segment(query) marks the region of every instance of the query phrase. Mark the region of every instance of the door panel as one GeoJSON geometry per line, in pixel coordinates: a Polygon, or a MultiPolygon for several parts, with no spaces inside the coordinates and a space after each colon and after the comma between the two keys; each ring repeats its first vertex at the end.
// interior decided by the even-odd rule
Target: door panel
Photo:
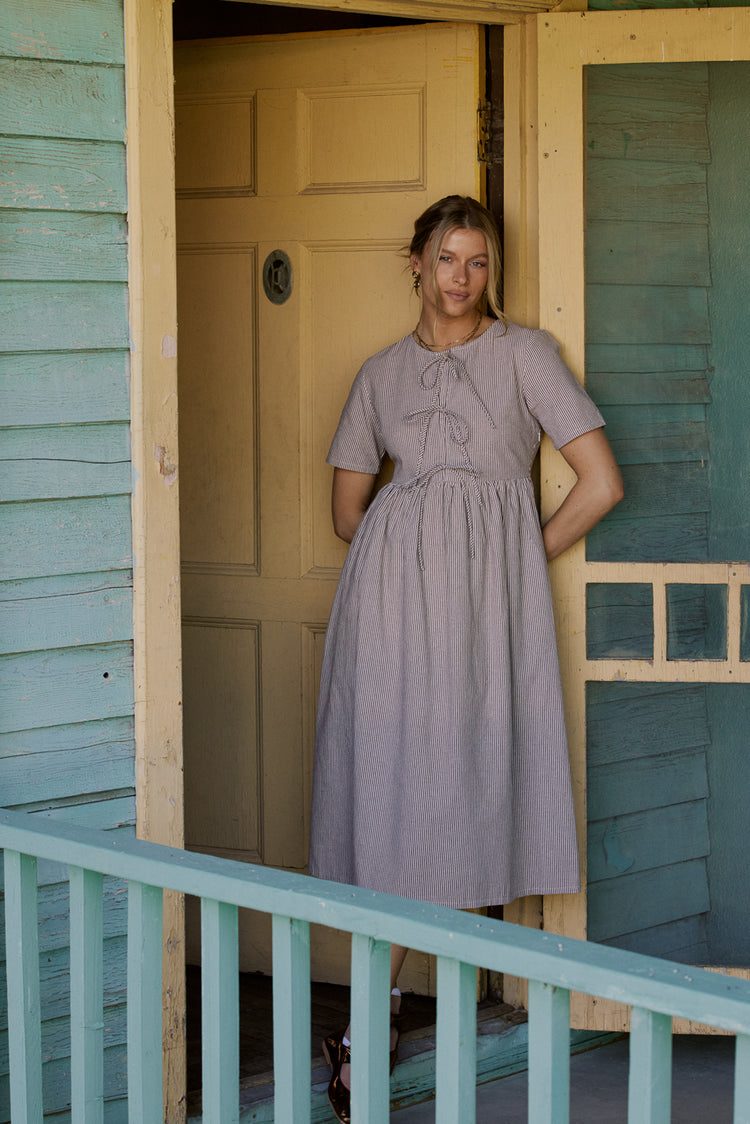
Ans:
{"type": "MultiPolygon", "coordinates": [[[[745,747],[750,666],[741,646],[741,603],[746,600],[747,519],[737,508],[749,467],[746,446],[737,439],[737,416],[743,416],[747,379],[731,373],[745,324],[734,315],[732,291],[747,291],[745,256],[724,249],[749,237],[745,217],[720,230],[738,168],[726,174],[727,146],[721,144],[748,116],[740,96],[744,61],[731,70],[734,101],[721,98],[723,60],[750,58],[750,18],[739,10],[728,23],[712,13],[654,11],[546,17],[539,23],[541,317],[601,405],[626,480],[626,499],[599,528],[552,567],[581,841],[587,843],[587,891],[576,897],[545,900],[545,928],[746,975],[748,945],[727,886],[750,866],[736,794],[750,783],[745,747]]],[[[573,1024],[604,1029],[627,1028],[629,1013],[613,1004],[576,997],[573,1024]]],[[[570,477],[547,445],[542,460],[543,509],[549,511],[570,477]]]]}
{"type": "MultiPolygon", "coordinates": [[[[433,25],[402,29],[179,44],[176,49],[180,372],[181,503],[185,629],[185,762],[187,846],[288,869],[305,870],[315,709],[325,627],[346,547],[333,534],[330,518],[331,472],[324,459],[351,381],[362,360],[410,329],[419,315],[402,249],[410,237],[413,220],[430,202],[451,191],[478,195],[477,123],[480,71],[480,33],[474,26],[433,25]],[[261,279],[265,261],[278,250],[287,255],[292,271],[292,294],[280,304],[268,299],[261,279]]],[[[244,918],[240,962],[244,970],[270,968],[269,927],[244,918]]],[[[346,980],[346,941],[318,936],[314,941],[314,976],[346,980]]],[[[407,986],[429,988],[427,961],[421,957],[407,986]]]]}

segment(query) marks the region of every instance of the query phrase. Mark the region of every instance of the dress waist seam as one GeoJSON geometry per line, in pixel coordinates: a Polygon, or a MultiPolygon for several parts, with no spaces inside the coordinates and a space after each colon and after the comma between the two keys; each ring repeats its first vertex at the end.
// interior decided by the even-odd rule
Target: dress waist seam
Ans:
{"type": "Polygon", "coordinates": [[[525,484],[531,481],[530,475],[507,477],[491,477],[462,465],[444,465],[435,465],[430,469],[408,479],[399,481],[392,480],[389,485],[395,489],[404,490],[426,486],[434,477],[444,473],[455,474],[463,478],[470,478],[478,484],[501,485],[516,483],[525,484]]]}

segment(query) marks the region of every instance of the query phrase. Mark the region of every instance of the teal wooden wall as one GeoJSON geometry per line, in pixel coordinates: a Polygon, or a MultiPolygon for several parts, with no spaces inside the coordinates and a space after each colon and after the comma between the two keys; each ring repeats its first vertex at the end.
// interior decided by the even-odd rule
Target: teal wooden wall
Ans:
{"type": "Polygon", "coordinates": [[[659,8],[738,7],[745,6],[745,0],[693,0],[589,0],[588,5],[589,10],[618,10],[659,8]]]}
{"type": "Polygon", "coordinates": [[[588,683],[587,694],[588,750],[588,936],[593,940],[634,951],[693,963],[747,967],[750,962],[750,929],[747,923],[747,904],[750,899],[750,856],[747,837],[748,735],[750,728],[750,686],[743,684],[642,684],[637,683],[588,683]]]}
{"type": "MultiPolygon", "coordinates": [[[[608,562],[747,561],[750,557],[750,458],[745,425],[750,410],[745,299],[750,287],[750,225],[745,198],[750,175],[750,63],[593,67],[588,71],[587,232],[587,384],[604,411],[626,483],[626,500],[587,538],[588,557],[608,562]]],[[[750,788],[750,689],[746,685],[612,682],[587,685],[589,937],[626,948],[692,962],[747,966],[750,962],[746,904],[750,897],[750,850],[743,797],[750,788]]],[[[652,590],[648,583],[598,584],[587,588],[587,656],[651,659],[654,647],[652,590]]],[[[727,586],[674,583],[667,586],[667,655],[669,659],[726,659],[727,586]]],[[[742,659],[750,658],[750,584],[742,591],[742,659]]]]}
{"type": "MultiPolygon", "coordinates": [[[[132,606],[124,54],[122,0],[4,0],[0,39],[0,377],[0,803],[42,817],[132,834],[135,820],[132,643],[132,606]]],[[[47,862],[39,868],[40,896],[45,1110],[65,1122],[69,1100],[67,883],[65,869],[47,862]]],[[[124,887],[111,881],[106,888],[105,1020],[107,1120],[125,1120],[124,887]]],[[[0,986],[0,1120],[9,1120],[4,977],[0,986]]]]}
{"type": "Polygon", "coordinates": [[[711,448],[711,515],[709,525],[709,556],[716,559],[745,560],[750,557],[750,458],[748,454],[747,420],[750,416],[750,379],[747,374],[750,337],[747,315],[747,296],[750,291],[750,223],[748,219],[748,185],[750,181],[750,64],[716,63],[710,65],[710,91],[708,124],[712,155],[708,171],[712,281],[710,306],[711,324],[710,367],[714,373],[708,435],[711,448]]]}
{"type": "Polygon", "coordinates": [[[587,537],[587,557],[605,561],[704,561],[709,558],[708,533],[710,502],[707,409],[711,401],[708,348],[710,342],[709,291],[711,285],[707,177],[710,154],[707,120],[709,94],[707,65],[587,68],[588,98],[586,271],[587,275],[587,386],[604,412],[611,442],[623,472],[626,499],[587,537]]]}

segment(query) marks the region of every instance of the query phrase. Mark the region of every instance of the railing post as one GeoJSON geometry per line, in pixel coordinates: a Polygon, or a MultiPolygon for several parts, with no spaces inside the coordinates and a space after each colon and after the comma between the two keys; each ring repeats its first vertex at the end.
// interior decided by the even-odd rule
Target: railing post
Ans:
{"type": "Polygon", "coordinates": [[[352,934],[351,982],[352,1100],[352,1124],[389,1124],[389,1106],[390,944],[359,934],[352,934]]]}
{"type": "Polygon", "coordinates": [[[128,1119],[135,1124],[163,1124],[162,1047],[162,952],[163,894],[161,888],[130,880],[128,887],[127,1039],[128,1043],[128,1119]]]}
{"type": "Polygon", "coordinates": [[[239,977],[238,954],[238,908],[209,898],[201,900],[201,986],[202,1008],[202,1120],[207,1124],[236,1124],[239,1119],[239,977]]]}
{"type": "Polygon", "coordinates": [[[11,1118],[25,1124],[41,1124],[43,1113],[41,1047],[41,1014],[40,997],[36,858],[10,850],[4,852],[6,944],[11,1118]]]}
{"type": "Polygon", "coordinates": [[[631,1012],[628,1114],[629,1124],[668,1124],[671,1118],[672,1052],[672,1017],[640,1008],[633,1008],[631,1012]]]}
{"type": "Polygon", "coordinates": [[[274,1119],[281,1124],[309,1124],[311,1115],[311,1042],[310,963],[310,932],[308,922],[274,914],[272,923],[273,949],[273,983],[274,1071],[277,1076],[274,1087],[274,1119]]]}
{"type": "Polygon", "coordinates": [[[568,1124],[570,1104],[570,998],[568,990],[530,979],[529,984],[528,1124],[568,1124]]]}
{"type": "Polygon", "coordinates": [[[738,1034],[736,1038],[735,1049],[734,1088],[734,1107],[733,1124],[750,1124],[750,1035],[738,1034]]]}
{"type": "Polygon", "coordinates": [[[436,1124],[453,1124],[460,1120],[462,1124],[473,1124],[476,1116],[476,1095],[477,971],[476,966],[445,957],[439,957],[437,961],[437,993],[436,1094],[436,1124]]]}
{"type": "Polygon", "coordinates": [[[77,867],[70,867],[70,1004],[71,1026],[71,1118],[81,1124],[102,1124],[104,1111],[103,1064],[103,880],[101,874],[77,867]]]}

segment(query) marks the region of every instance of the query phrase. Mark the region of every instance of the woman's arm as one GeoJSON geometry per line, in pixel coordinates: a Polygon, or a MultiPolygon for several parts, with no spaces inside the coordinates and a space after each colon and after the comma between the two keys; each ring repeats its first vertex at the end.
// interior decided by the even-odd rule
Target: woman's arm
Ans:
{"type": "Polygon", "coordinates": [[[608,441],[601,429],[595,429],[576,438],[560,448],[560,452],[577,476],[577,481],[560,507],[543,527],[543,538],[548,561],[556,558],[582,537],[622,499],[624,494],[622,478],[608,441]]]}
{"type": "Polygon", "coordinates": [[[363,517],[371,499],[377,475],[348,470],[336,467],[334,473],[332,491],[332,515],[334,530],[337,536],[347,542],[351,541],[363,517]]]}

